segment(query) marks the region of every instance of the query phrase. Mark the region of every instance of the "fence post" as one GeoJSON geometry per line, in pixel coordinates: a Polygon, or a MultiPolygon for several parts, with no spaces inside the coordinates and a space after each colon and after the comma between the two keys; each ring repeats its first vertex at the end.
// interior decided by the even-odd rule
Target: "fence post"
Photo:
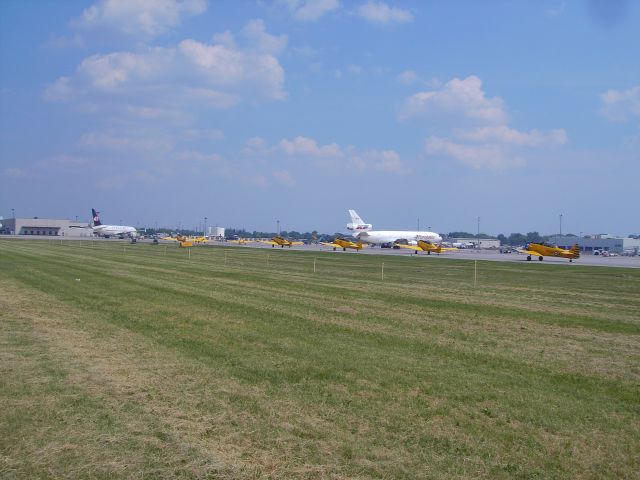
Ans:
{"type": "Polygon", "coordinates": [[[477,282],[477,260],[474,260],[474,288],[476,288],[477,282]]]}

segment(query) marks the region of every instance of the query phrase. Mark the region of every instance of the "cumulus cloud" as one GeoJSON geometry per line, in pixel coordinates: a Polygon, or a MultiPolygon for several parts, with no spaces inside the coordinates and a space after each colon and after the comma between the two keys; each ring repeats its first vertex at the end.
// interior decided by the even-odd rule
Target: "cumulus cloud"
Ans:
{"type": "Polygon", "coordinates": [[[335,143],[324,145],[319,145],[314,139],[302,136],[298,136],[292,140],[284,139],[280,141],[279,145],[282,151],[288,155],[295,156],[331,157],[343,157],[344,153],[340,147],[335,143]]]}
{"type": "Polygon", "coordinates": [[[370,1],[365,4],[359,6],[357,10],[357,14],[372,24],[385,25],[396,23],[408,23],[413,21],[413,16],[409,11],[395,7],[391,7],[383,2],[378,2],[370,1]]]}
{"type": "Polygon", "coordinates": [[[284,51],[288,40],[287,35],[282,35],[278,36],[267,33],[263,19],[255,19],[247,23],[241,32],[247,40],[251,43],[254,49],[263,54],[279,55],[284,51]]]}
{"type": "Polygon", "coordinates": [[[400,156],[395,150],[371,150],[363,154],[364,161],[371,165],[373,169],[384,172],[394,172],[399,173],[407,170],[400,156]]]}
{"type": "Polygon", "coordinates": [[[418,117],[440,130],[439,134],[433,134],[425,140],[424,151],[429,155],[444,156],[476,169],[498,169],[524,166],[527,157],[525,149],[550,147],[564,145],[569,140],[564,129],[521,131],[507,124],[508,116],[506,106],[500,97],[487,97],[483,89],[481,79],[472,75],[462,80],[455,78],[438,88],[413,95],[406,100],[399,114],[399,119],[406,120],[418,117]]]}
{"type": "Polygon", "coordinates": [[[156,138],[149,136],[136,135],[134,136],[125,136],[117,133],[93,132],[84,134],[80,138],[78,144],[83,148],[96,151],[110,151],[129,152],[133,151],[140,152],[169,152],[173,147],[173,142],[166,138],[156,138]]]}
{"type": "Polygon", "coordinates": [[[9,167],[11,168],[6,168],[4,171],[4,175],[11,178],[16,178],[23,177],[26,175],[25,171],[19,168],[15,167],[9,167]]]}
{"type": "Polygon", "coordinates": [[[429,154],[443,154],[453,158],[461,163],[476,169],[490,168],[495,169],[501,169],[507,167],[515,167],[524,166],[525,162],[521,157],[508,155],[506,151],[498,145],[484,144],[459,144],[448,139],[432,136],[425,140],[425,151],[429,154]]]}
{"type": "Polygon", "coordinates": [[[284,4],[289,10],[295,19],[301,21],[316,21],[326,14],[341,7],[339,0],[284,0],[278,3],[284,4]]]}
{"type": "Polygon", "coordinates": [[[72,22],[72,26],[79,31],[91,32],[95,31],[106,32],[111,32],[137,38],[152,38],[180,25],[183,19],[203,13],[207,7],[206,0],[102,0],[83,11],[79,18],[72,22]]]}
{"type": "Polygon", "coordinates": [[[555,145],[561,145],[567,143],[567,135],[564,129],[555,129],[545,133],[533,128],[530,132],[522,132],[504,125],[499,126],[489,126],[481,127],[465,130],[456,130],[455,134],[460,139],[478,142],[497,142],[505,144],[528,146],[555,145]]]}
{"type": "Polygon", "coordinates": [[[414,83],[417,79],[417,75],[414,71],[410,70],[406,70],[397,75],[397,80],[401,83],[408,85],[414,83]]]}
{"type": "Polygon", "coordinates": [[[277,183],[288,187],[292,187],[296,185],[296,182],[292,175],[286,170],[281,170],[273,173],[273,176],[277,183]]]}
{"type": "Polygon", "coordinates": [[[441,89],[419,92],[405,100],[398,114],[400,120],[407,120],[413,118],[425,116],[446,115],[462,117],[470,121],[485,123],[503,123],[508,119],[502,98],[496,97],[488,98],[482,88],[482,81],[476,76],[472,75],[462,80],[455,78],[449,81],[441,89]]]}
{"type": "Polygon", "coordinates": [[[110,106],[116,101],[139,102],[148,108],[158,108],[159,104],[172,107],[190,105],[228,108],[244,100],[280,100],[286,97],[284,86],[284,71],[275,54],[283,52],[287,41],[286,36],[275,36],[268,34],[261,20],[253,20],[246,25],[242,36],[248,43],[243,47],[220,43],[205,43],[190,39],[183,40],[174,48],[148,47],[138,52],[119,52],[92,55],[84,59],[77,68],[74,75],[61,77],[46,88],[43,97],[49,101],[66,101],[90,98],[94,103],[100,101],[110,106]]]}
{"type": "Polygon", "coordinates": [[[640,85],[629,89],[621,91],[615,90],[608,90],[600,96],[603,105],[601,112],[606,118],[612,121],[626,121],[631,117],[640,117],[640,85]]]}

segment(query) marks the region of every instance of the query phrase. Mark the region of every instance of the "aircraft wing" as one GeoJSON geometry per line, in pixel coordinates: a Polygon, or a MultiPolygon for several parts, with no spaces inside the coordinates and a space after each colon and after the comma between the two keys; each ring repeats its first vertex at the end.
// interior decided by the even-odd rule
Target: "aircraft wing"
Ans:
{"type": "Polygon", "coordinates": [[[323,245],[331,247],[340,247],[341,249],[341,245],[337,244],[337,243],[319,242],[322,246],[323,245]]]}
{"type": "Polygon", "coordinates": [[[417,251],[423,251],[423,249],[418,246],[394,243],[394,246],[396,246],[400,248],[411,249],[417,251]]]}
{"type": "Polygon", "coordinates": [[[266,244],[279,246],[280,244],[276,243],[278,242],[270,241],[260,240],[259,243],[261,243],[266,244]]]}
{"type": "Polygon", "coordinates": [[[517,252],[522,254],[536,256],[541,256],[542,254],[538,252],[528,250],[524,249],[516,249],[517,252]]]}

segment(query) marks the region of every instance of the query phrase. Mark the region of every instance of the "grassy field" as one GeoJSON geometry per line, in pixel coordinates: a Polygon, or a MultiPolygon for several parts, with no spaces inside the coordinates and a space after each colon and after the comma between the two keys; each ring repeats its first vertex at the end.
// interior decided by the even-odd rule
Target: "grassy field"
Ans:
{"type": "Polygon", "coordinates": [[[131,245],[113,242],[7,241],[0,241],[0,478],[19,478],[640,478],[640,270],[529,263],[478,262],[478,287],[473,288],[474,262],[443,259],[213,247],[192,248],[191,253],[173,246],[131,245]]]}

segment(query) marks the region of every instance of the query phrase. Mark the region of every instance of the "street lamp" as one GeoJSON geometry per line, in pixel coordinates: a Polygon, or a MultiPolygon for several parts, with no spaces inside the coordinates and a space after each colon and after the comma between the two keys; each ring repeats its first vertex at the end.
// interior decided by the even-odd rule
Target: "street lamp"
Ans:
{"type": "Polygon", "coordinates": [[[420,220],[418,216],[417,221],[417,230],[420,231],[420,220]]]}
{"type": "Polygon", "coordinates": [[[206,226],[208,217],[205,216],[204,219],[204,227],[203,236],[207,237],[206,236],[207,234],[206,231],[207,226],[206,228],[206,226]]]}
{"type": "Polygon", "coordinates": [[[12,213],[12,218],[16,219],[15,218],[15,212],[14,208],[11,209],[12,213]]]}
{"type": "Polygon", "coordinates": [[[480,236],[479,238],[480,232],[480,216],[478,216],[477,219],[477,247],[479,250],[480,246],[480,236]]]}
{"type": "Polygon", "coordinates": [[[280,220],[277,220],[277,234],[280,235],[280,220]]]}

